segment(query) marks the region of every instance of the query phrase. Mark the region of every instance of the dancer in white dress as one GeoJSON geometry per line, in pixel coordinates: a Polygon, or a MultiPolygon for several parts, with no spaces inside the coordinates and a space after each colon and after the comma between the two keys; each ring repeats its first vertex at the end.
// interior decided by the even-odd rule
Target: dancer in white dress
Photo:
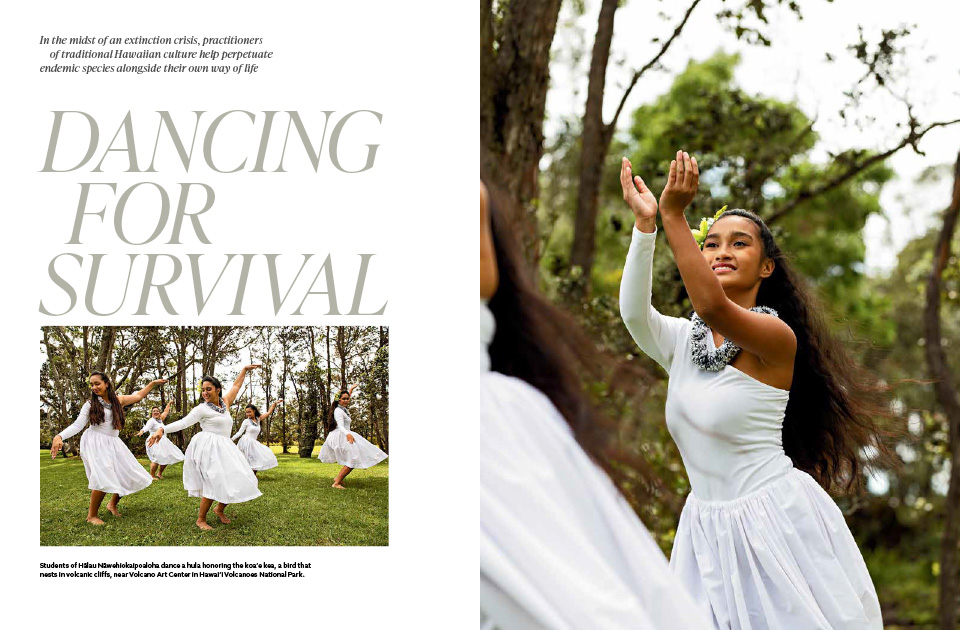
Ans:
{"type": "MultiPolygon", "coordinates": [[[[156,444],[146,448],[147,455],[151,462],[150,473],[153,478],[158,480],[163,478],[163,472],[168,465],[183,461],[185,454],[165,436],[156,444]]],[[[163,424],[168,415],[173,402],[169,402],[162,412],[159,407],[152,407],[151,412],[151,417],[137,435],[145,434],[149,435],[163,424]]]]}
{"type": "Polygon", "coordinates": [[[115,494],[107,504],[108,511],[119,517],[118,503],[121,497],[134,493],[150,485],[152,479],[118,436],[125,423],[124,406],[129,406],[143,399],[155,385],[166,383],[162,379],[152,381],[144,388],[135,394],[118,396],[106,374],[94,371],[89,378],[91,393],[90,401],[85,402],[75,422],[54,437],[51,447],[51,457],[55,459],[63,444],[63,440],[78,434],[89,422],[90,426],[81,436],[80,453],[84,466],[91,495],[87,518],[88,523],[99,525],[105,524],[98,516],[99,508],[105,495],[111,493],[115,494]]]}
{"type": "Polygon", "coordinates": [[[324,463],[338,463],[343,466],[331,486],[338,489],[344,489],[342,482],[351,470],[358,468],[363,469],[374,466],[387,458],[387,454],[355,432],[350,431],[351,418],[346,410],[356,384],[341,392],[337,400],[333,403],[328,419],[327,436],[317,458],[324,463]]]}
{"type": "Polygon", "coordinates": [[[586,402],[570,355],[579,355],[567,344],[585,342],[573,322],[530,287],[527,267],[520,260],[507,225],[494,206],[494,236],[487,215],[486,191],[481,184],[481,298],[490,298],[489,308],[480,301],[480,589],[481,628],[503,630],[602,628],[606,630],[707,630],[710,622],[671,572],[664,554],[615,486],[596,462],[611,459],[604,446],[612,444],[612,433],[586,402]]]}
{"type": "Polygon", "coordinates": [[[810,297],[788,265],[762,219],[744,210],[729,211],[701,227],[702,251],[683,214],[696,193],[699,177],[697,161],[681,151],[673,162],[658,206],[664,229],[695,312],[692,320],[663,316],[651,306],[652,263],[656,233],[657,200],[624,158],[620,176],[625,198],[637,219],[623,274],[620,299],[622,318],[641,349],[669,372],[666,408],[667,427],[678,445],[693,489],[679,520],[670,566],[711,617],[715,628],[746,630],[881,629],[880,604],[866,566],[839,509],[823,488],[854,484],[862,479],[861,449],[869,444],[891,457],[873,420],[870,396],[876,390],[844,355],[843,348],[831,338],[810,297]]]}
{"type": "Polygon", "coordinates": [[[223,524],[232,521],[225,514],[225,509],[229,504],[249,501],[260,496],[257,479],[243,454],[231,440],[229,432],[233,425],[233,420],[227,411],[239,392],[247,372],[260,367],[257,363],[244,367],[228,392],[223,394],[221,382],[213,376],[204,376],[201,383],[201,395],[204,401],[183,418],[164,427],[160,426],[148,441],[148,446],[156,444],[165,434],[182,430],[199,422],[202,430],[193,436],[186,450],[183,471],[183,485],[191,497],[202,497],[196,525],[205,530],[213,529],[206,520],[209,509],[214,502],[219,502],[213,510],[223,524]]]}
{"type": "Polygon", "coordinates": [[[238,431],[231,439],[236,441],[239,437],[238,447],[247,459],[255,475],[258,471],[267,470],[278,466],[278,461],[274,453],[267,445],[259,443],[257,439],[260,433],[262,421],[270,416],[281,399],[272,403],[268,411],[261,415],[257,407],[252,404],[248,404],[245,409],[246,417],[243,421],[238,431]]]}

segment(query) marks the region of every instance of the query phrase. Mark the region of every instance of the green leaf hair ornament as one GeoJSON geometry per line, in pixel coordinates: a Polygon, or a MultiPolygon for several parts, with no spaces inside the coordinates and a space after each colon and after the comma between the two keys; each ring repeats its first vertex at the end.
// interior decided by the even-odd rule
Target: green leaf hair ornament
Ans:
{"type": "Polygon", "coordinates": [[[723,213],[727,209],[727,205],[725,205],[711,218],[704,218],[700,221],[699,228],[691,231],[699,247],[702,249],[707,235],[710,228],[723,213]]]}

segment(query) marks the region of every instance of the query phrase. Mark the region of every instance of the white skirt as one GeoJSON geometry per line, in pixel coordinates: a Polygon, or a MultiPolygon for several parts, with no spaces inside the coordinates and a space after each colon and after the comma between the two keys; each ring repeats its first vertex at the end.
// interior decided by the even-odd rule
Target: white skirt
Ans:
{"type": "Polygon", "coordinates": [[[164,435],[154,446],[147,446],[146,451],[148,457],[151,462],[161,465],[168,465],[177,463],[184,460],[184,453],[176,446],[164,435]]]}
{"type": "Polygon", "coordinates": [[[318,459],[325,463],[336,463],[355,469],[365,469],[375,465],[387,458],[387,454],[355,432],[350,432],[354,439],[354,443],[350,444],[346,438],[347,432],[342,431],[339,427],[329,433],[318,455],[318,459]]]}
{"type": "Polygon", "coordinates": [[[111,436],[89,429],[83,432],[80,442],[80,453],[88,480],[88,489],[109,493],[114,493],[124,496],[132,494],[149,486],[152,481],[151,477],[119,437],[111,436]]]}
{"type": "Polygon", "coordinates": [[[243,453],[252,469],[258,471],[267,470],[278,466],[278,460],[270,448],[251,437],[244,435],[239,440],[237,444],[239,450],[243,453]]]}
{"type": "Polygon", "coordinates": [[[753,493],[730,501],[702,502],[691,494],[681,514],[670,564],[695,600],[709,606],[715,628],[799,630],[881,630],[882,624],[879,600],[864,562],[840,510],[827,493],[807,474],[795,469],[753,493]]]}
{"type": "Polygon", "coordinates": [[[227,504],[245,502],[261,496],[257,480],[244,456],[230,438],[210,431],[202,430],[191,439],[186,451],[183,470],[183,485],[191,497],[203,497],[227,504]]]}

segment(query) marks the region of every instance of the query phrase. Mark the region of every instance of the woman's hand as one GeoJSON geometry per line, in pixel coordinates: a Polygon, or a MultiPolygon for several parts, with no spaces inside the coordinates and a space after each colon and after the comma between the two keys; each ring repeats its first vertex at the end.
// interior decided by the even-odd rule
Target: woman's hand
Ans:
{"type": "Polygon", "coordinates": [[[249,371],[260,368],[263,364],[251,364],[246,366],[242,369],[245,371],[249,371]]]}
{"type": "Polygon", "coordinates": [[[51,446],[51,458],[55,459],[57,455],[63,446],[63,441],[59,434],[53,440],[51,446]]]}
{"type": "Polygon", "coordinates": [[[631,163],[625,156],[622,160],[620,178],[624,199],[635,215],[638,227],[641,221],[651,221],[655,220],[658,208],[656,197],[639,176],[633,175],[631,163]]]}
{"type": "Polygon", "coordinates": [[[164,384],[168,381],[165,379],[158,379],[151,381],[149,384],[151,387],[164,384]]]}
{"type": "Polygon", "coordinates": [[[695,158],[691,158],[687,153],[678,150],[676,159],[671,162],[667,184],[661,194],[660,201],[660,210],[663,215],[678,215],[682,216],[685,209],[692,201],[697,193],[699,182],[699,168],[695,158]]]}
{"type": "Polygon", "coordinates": [[[354,437],[350,434],[348,433],[346,436],[347,441],[351,444],[353,444],[356,442],[355,441],[354,437]]]}
{"type": "Polygon", "coordinates": [[[159,442],[162,437],[164,433],[164,430],[161,426],[149,439],[146,446],[152,446],[159,442]]]}

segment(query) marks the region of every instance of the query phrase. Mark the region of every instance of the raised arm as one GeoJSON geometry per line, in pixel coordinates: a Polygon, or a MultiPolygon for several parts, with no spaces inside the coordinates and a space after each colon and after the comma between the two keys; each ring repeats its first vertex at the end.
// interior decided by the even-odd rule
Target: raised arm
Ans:
{"type": "Polygon", "coordinates": [[[154,386],[166,383],[166,379],[158,379],[150,382],[141,390],[131,395],[118,395],[118,400],[120,401],[121,405],[125,407],[139,402],[148,395],[148,393],[152,390],[154,386]]]}
{"type": "Polygon", "coordinates": [[[277,399],[279,400],[274,401],[266,412],[261,415],[259,419],[261,422],[265,419],[271,415],[278,403],[283,403],[282,399],[277,399]]]}
{"type": "Polygon", "coordinates": [[[173,401],[169,401],[165,409],[163,411],[160,416],[161,421],[165,421],[169,413],[170,409],[173,404],[173,401]]]}
{"type": "Polygon", "coordinates": [[[664,228],[687,292],[697,313],[709,327],[744,350],[758,356],[762,362],[771,365],[792,365],[797,347],[795,334],[786,323],[774,316],[752,311],[742,307],[727,297],[717,277],[694,238],[684,215],[684,210],[696,194],[699,180],[699,169],[696,160],[685,153],[679,151],[676,159],[672,161],[667,184],[661,196],[660,211],[664,228]]]}
{"type": "Polygon", "coordinates": [[[198,405],[185,417],[166,426],[159,426],[154,434],[148,440],[147,445],[151,446],[158,442],[163,435],[179,431],[189,427],[199,422],[203,416],[203,405],[198,405]]]}
{"type": "Polygon", "coordinates": [[[620,294],[620,304],[621,316],[629,332],[642,351],[653,359],[669,372],[678,338],[685,326],[689,325],[688,320],[661,315],[652,305],[652,284],[653,260],[656,238],[656,227],[655,218],[657,210],[656,199],[640,177],[633,175],[630,163],[625,157],[622,162],[621,181],[625,199],[633,211],[636,219],[621,281],[620,294]]]}
{"type": "Polygon", "coordinates": [[[260,368],[261,364],[252,364],[243,367],[237,378],[228,392],[224,393],[222,397],[224,402],[224,405],[228,407],[232,405],[242,386],[247,373],[252,370],[260,368]]]}
{"type": "Polygon", "coordinates": [[[231,440],[236,440],[241,437],[245,432],[249,423],[249,420],[245,418],[242,422],[237,433],[231,437],[231,440]]]}
{"type": "Polygon", "coordinates": [[[74,436],[78,433],[85,427],[89,420],[89,411],[90,405],[89,401],[84,403],[75,421],[54,437],[51,446],[51,458],[55,459],[57,455],[62,448],[64,440],[74,436]]]}

